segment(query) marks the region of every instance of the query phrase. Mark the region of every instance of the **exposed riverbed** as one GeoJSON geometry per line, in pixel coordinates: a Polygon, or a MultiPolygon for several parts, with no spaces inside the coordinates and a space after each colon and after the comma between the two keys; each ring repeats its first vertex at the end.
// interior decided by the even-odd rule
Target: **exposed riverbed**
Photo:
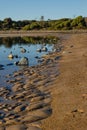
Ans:
{"type": "MultiPolygon", "coordinates": [[[[0,129],[4,129],[7,130],[12,129],[19,130],[23,129],[24,130],[40,130],[41,128],[41,120],[46,118],[52,114],[51,102],[52,98],[50,94],[50,92],[51,86],[56,78],[59,74],[58,67],[58,61],[60,57],[59,52],[60,54],[61,47],[58,41],[56,44],[44,44],[44,45],[47,49],[47,51],[42,52],[44,51],[37,52],[36,49],[41,48],[43,44],[36,44],[36,47],[34,48],[36,53],[33,57],[35,58],[35,56],[39,57],[43,57],[44,60],[41,63],[33,65],[32,64],[28,66],[20,66],[24,68],[15,71],[15,72],[6,76],[6,87],[1,86],[0,91],[0,115],[1,113],[0,122],[0,129]],[[11,85],[12,85],[12,87],[8,87],[11,85]]],[[[29,56],[30,51],[32,51],[29,47],[33,45],[29,45],[25,48],[25,46],[22,46],[28,52],[26,52],[29,56]]],[[[14,65],[12,64],[5,67],[12,68],[10,67],[14,68],[14,65]]],[[[16,58],[13,58],[9,63],[13,63],[16,58]]],[[[15,54],[14,51],[15,53],[16,47],[14,50],[13,48],[12,54],[15,54]]],[[[19,52],[17,51],[16,53],[19,56],[17,57],[21,57],[19,52]]],[[[17,48],[19,51],[21,47],[21,45],[19,47],[17,44],[17,48]]],[[[4,68],[4,70],[5,72],[6,68],[4,68]]],[[[21,54],[24,55],[25,53],[21,54]]],[[[16,59],[19,60],[19,58],[16,59]]],[[[5,64],[9,64],[7,63],[5,63],[5,64]]],[[[6,66],[4,65],[4,66],[2,68],[6,66]]],[[[3,70],[3,69],[1,70],[2,72],[3,70]]],[[[2,52],[4,51],[3,49],[2,52]]]]}
{"type": "Polygon", "coordinates": [[[54,50],[55,52],[55,42],[59,41],[58,40],[58,38],[54,37],[45,38],[43,37],[22,37],[24,38],[18,37],[13,38],[7,37],[9,38],[0,38],[0,56],[1,54],[0,63],[0,86],[6,86],[7,82],[6,84],[7,77],[10,77],[8,76],[13,74],[13,72],[14,72],[24,68],[25,66],[23,65],[19,66],[18,67],[15,63],[21,60],[21,58],[26,57],[28,58],[28,62],[29,62],[28,66],[31,67],[29,66],[34,66],[40,64],[44,61],[43,56],[53,52],[54,50]],[[14,56],[9,58],[9,57],[7,56],[11,55],[14,56]]]}

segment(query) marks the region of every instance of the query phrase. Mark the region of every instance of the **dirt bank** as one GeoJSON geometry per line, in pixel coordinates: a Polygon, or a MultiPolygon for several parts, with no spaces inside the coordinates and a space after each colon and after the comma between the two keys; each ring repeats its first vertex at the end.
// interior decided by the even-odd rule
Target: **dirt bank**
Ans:
{"type": "Polygon", "coordinates": [[[48,118],[43,121],[42,122],[43,130],[86,130],[87,128],[87,35],[85,34],[74,34],[62,41],[63,45],[64,45],[64,49],[61,55],[62,55],[62,57],[59,63],[59,67],[60,73],[59,77],[58,77],[52,87],[53,88],[51,92],[52,96],[52,103],[51,105],[53,109],[53,114],[48,118]]]}

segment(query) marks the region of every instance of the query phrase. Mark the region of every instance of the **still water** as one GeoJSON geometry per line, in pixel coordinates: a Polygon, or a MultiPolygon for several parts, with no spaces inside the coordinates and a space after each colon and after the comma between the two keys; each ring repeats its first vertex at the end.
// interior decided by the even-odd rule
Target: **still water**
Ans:
{"type": "Polygon", "coordinates": [[[20,38],[22,37],[11,38],[7,37],[9,38],[0,38],[0,86],[4,85],[5,77],[6,75],[11,74],[15,71],[19,70],[20,68],[21,70],[21,66],[18,66],[13,63],[20,61],[21,58],[23,57],[27,57],[29,61],[29,66],[34,66],[38,64],[40,64],[40,62],[38,62],[41,58],[42,56],[51,52],[54,50],[54,46],[55,44],[58,40],[58,38],[52,37],[24,37],[20,38]],[[38,51],[36,50],[40,49],[44,47],[48,49],[45,51],[38,51]],[[8,58],[8,55],[11,54],[15,56],[14,58],[8,58]],[[22,48],[26,50],[24,53],[22,52],[21,51],[22,48]]]}

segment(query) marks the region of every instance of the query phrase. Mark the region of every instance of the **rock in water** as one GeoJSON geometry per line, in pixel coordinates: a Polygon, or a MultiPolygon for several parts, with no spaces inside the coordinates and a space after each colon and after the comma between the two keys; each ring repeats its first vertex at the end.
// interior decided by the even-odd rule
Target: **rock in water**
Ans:
{"type": "Polygon", "coordinates": [[[11,54],[9,54],[8,57],[9,58],[13,59],[15,57],[11,54]]]}
{"type": "Polygon", "coordinates": [[[41,52],[41,49],[37,49],[37,52],[41,52]]]}
{"type": "Polygon", "coordinates": [[[23,53],[27,52],[26,51],[26,49],[22,48],[21,51],[23,53]]]}
{"type": "Polygon", "coordinates": [[[47,47],[43,47],[42,50],[42,51],[46,51],[44,52],[48,51],[47,47]]]}
{"type": "Polygon", "coordinates": [[[0,70],[1,70],[5,69],[3,67],[5,66],[0,64],[0,70]]]}
{"type": "Polygon", "coordinates": [[[3,67],[5,66],[0,64],[0,68],[3,67]]]}
{"type": "Polygon", "coordinates": [[[28,58],[26,57],[25,57],[21,58],[21,59],[18,63],[18,65],[28,65],[29,63],[28,58]]]}

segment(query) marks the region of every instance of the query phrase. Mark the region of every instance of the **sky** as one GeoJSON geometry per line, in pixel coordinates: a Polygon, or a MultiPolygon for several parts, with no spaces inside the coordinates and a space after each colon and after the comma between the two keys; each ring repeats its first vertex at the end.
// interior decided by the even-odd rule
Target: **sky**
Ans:
{"type": "Polygon", "coordinates": [[[72,18],[82,15],[84,17],[86,17],[87,15],[87,0],[0,0],[0,20],[4,20],[5,18],[9,18],[9,17],[13,19],[11,20],[40,20],[41,16],[45,16],[44,17],[45,20],[52,19],[70,18],[72,18]]]}

